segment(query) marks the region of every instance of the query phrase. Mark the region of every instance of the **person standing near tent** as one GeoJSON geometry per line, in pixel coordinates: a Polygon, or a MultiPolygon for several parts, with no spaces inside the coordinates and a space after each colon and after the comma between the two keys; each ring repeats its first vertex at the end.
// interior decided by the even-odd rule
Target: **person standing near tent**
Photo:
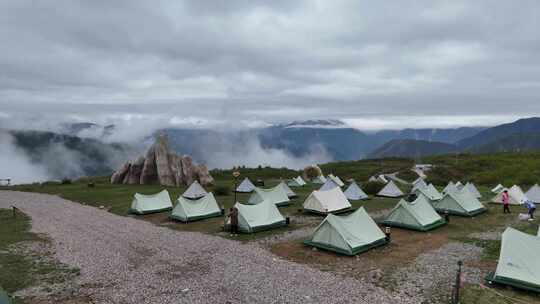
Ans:
{"type": "Polygon", "coordinates": [[[502,195],[503,209],[503,213],[511,213],[509,207],[509,195],[508,190],[504,190],[502,195]]]}
{"type": "Polygon", "coordinates": [[[534,218],[534,213],[536,209],[536,204],[528,199],[524,201],[524,205],[527,207],[529,216],[529,220],[533,220],[534,218]]]}
{"type": "Polygon", "coordinates": [[[238,234],[238,210],[236,207],[232,207],[231,209],[230,207],[230,215],[229,213],[231,228],[231,234],[234,235],[234,236],[238,234]]]}

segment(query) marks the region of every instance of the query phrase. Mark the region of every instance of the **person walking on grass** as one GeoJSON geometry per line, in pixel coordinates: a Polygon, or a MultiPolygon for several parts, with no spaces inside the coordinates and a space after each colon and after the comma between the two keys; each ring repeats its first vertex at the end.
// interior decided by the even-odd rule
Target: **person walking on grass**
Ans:
{"type": "Polygon", "coordinates": [[[503,213],[512,213],[510,212],[509,203],[509,195],[508,190],[504,190],[502,195],[503,209],[503,213]]]}
{"type": "Polygon", "coordinates": [[[238,234],[238,210],[236,207],[232,207],[231,209],[230,207],[230,215],[231,233],[234,237],[235,236],[238,234]]]}
{"type": "Polygon", "coordinates": [[[536,209],[536,204],[533,202],[527,199],[524,202],[525,206],[527,207],[529,216],[529,220],[532,221],[534,218],[534,213],[536,209]]]}

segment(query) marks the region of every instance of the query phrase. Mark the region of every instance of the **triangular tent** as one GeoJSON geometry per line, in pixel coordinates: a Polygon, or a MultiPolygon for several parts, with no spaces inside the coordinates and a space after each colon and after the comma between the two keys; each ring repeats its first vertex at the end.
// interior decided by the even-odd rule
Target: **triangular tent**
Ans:
{"type": "MultiPolygon", "coordinates": [[[[287,225],[286,221],[274,203],[268,201],[264,201],[255,205],[248,205],[237,203],[234,205],[238,210],[238,226],[240,231],[247,233],[253,233],[258,231],[270,229],[287,225]]],[[[230,218],[228,223],[230,225],[230,218]]]]}
{"type": "Polygon", "coordinates": [[[301,186],[305,186],[307,183],[303,180],[301,176],[298,176],[296,179],[301,186]]]}
{"type": "Polygon", "coordinates": [[[343,187],[344,185],[343,181],[338,177],[331,174],[329,174],[328,177],[330,179],[336,183],[339,187],[343,187]]]}
{"type": "Polygon", "coordinates": [[[514,197],[520,201],[522,204],[527,198],[520,186],[516,185],[514,185],[509,189],[509,193],[514,197]]]}
{"type": "Polygon", "coordinates": [[[172,211],[170,218],[185,222],[193,221],[207,218],[221,216],[221,210],[212,192],[211,192],[202,198],[195,200],[187,199],[181,196],[177,199],[177,204],[172,211]]]}
{"type": "Polygon", "coordinates": [[[443,198],[442,194],[438,192],[438,190],[431,184],[430,184],[425,187],[421,188],[417,188],[411,192],[415,194],[419,197],[421,192],[429,201],[435,201],[439,200],[443,198]]]}
{"type": "Polygon", "coordinates": [[[442,192],[445,193],[458,191],[460,190],[456,187],[456,183],[455,185],[451,180],[443,190],[442,192]]]}
{"type": "Polygon", "coordinates": [[[328,178],[321,188],[319,190],[323,191],[330,190],[334,188],[339,187],[332,179],[328,178]]]}
{"type": "Polygon", "coordinates": [[[538,252],[540,252],[540,239],[536,236],[527,234],[509,227],[502,234],[500,254],[497,267],[495,273],[491,273],[486,277],[486,281],[491,285],[493,282],[536,292],[540,292],[540,261],[538,258],[538,252]]]}
{"type": "Polygon", "coordinates": [[[303,185],[298,179],[297,177],[290,179],[287,183],[288,186],[291,187],[302,187],[303,185]]]}
{"type": "Polygon", "coordinates": [[[283,188],[283,190],[286,194],[288,198],[292,198],[297,197],[297,194],[289,188],[289,187],[286,183],[282,181],[279,185],[283,188]]]}
{"type": "Polygon", "coordinates": [[[539,184],[536,184],[530,188],[525,194],[527,198],[535,203],[540,203],[540,186],[537,185],[539,184]]]}
{"type": "Polygon", "coordinates": [[[268,201],[273,203],[277,206],[284,206],[290,204],[290,201],[288,196],[281,184],[269,189],[264,189],[256,187],[253,193],[248,200],[248,204],[258,204],[264,201],[268,201]]]}
{"type": "Polygon", "coordinates": [[[171,210],[173,206],[168,192],[166,189],[158,193],[150,195],[145,195],[136,193],[132,202],[130,210],[131,213],[140,214],[145,214],[166,211],[171,210]]]}
{"type": "Polygon", "coordinates": [[[324,191],[320,190],[316,190],[311,193],[306,199],[303,204],[304,210],[316,213],[322,214],[326,214],[340,211],[350,209],[351,205],[342,191],[339,187],[332,188],[334,189],[324,191]]]}
{"type": "Polygon", "coordinates": [[[427,185],[423,178],[420,177],[417,179],[412,183],[413,187],[413,188],[422,187],[426,187],[427,185]]]}
{"type": "Polygon", "coordinates": [[[361,200],[368,199],[368,195],[359,187],[357,183],[353,181],[344,192],[345,196],[350,200],[361,200]]]}
{"type": "Polygon", "coordinates": [[[408,202],[402,199],[399,202],[389,214],[383,222],[386,225],[422,231],[426,231],[434,229],[446,223],[427,200],[421,195],[413,202],[408,202]]]}
{"type": "Polygon", "coordinates": [[[184,197],[190,199],[198,199],[204,197],[207,193],[205,189],[201,186],[197,180],[195,180],[182,195],[184,197]]]}
{"type": "Polygon", "coordinates": [[[325,183],[327,179],[323,176],[321,175],[319,176],[318,176],[312,179],[311,182],[315,184],[323,184],[325,183]]]}
{"type": "Polygon", "coordinates": [[[382,175],[377,175],[371,176],[368,180],[369,182],[373,182],[388,183],[388,180],[384,175],[380,174],[382,175]]]}
{"type": "Polygon", "coordinates": [[[467,182],[463,189],[466,189],[468,191],[477,198],[481,198],[482,197],[480,193],[477,189],[475,185],[473,183],[469,182],[467,182]]]}
{"type": "Polygon", "coordinates": [[[491,188],[491,192],[498,194],[498,193],[502,192],[505,187],[503,185],[499,184],[497,186],[492,189],[491,188]]]}
{"type": "Polygon", "coordinates": [[[502,197],[505,190],[508,190],[509,198],[509,204],[512,205],[521,205],[522,203],[519,197],[514,196],[514,195],[511,191],[510,193],[510,189],[504,188],[491,200],[492,203],[496,203],[503,204],[502,197]]]}
{"type": "Polygon", "coordinates": [[[433,205],[437,212],[443,213],[447,211],[449,214],[465,216],[473,216],[485,212],[487,209],[472,195],[467,191],[452,191],[445,193],[442,199],[438,201],[433,203],[433,205]]]}
{"type": "Polygon", "coordinates": [[[336,252],[347,255],[355,255],[375,247],[383,245],[387,243],[386,236],[377,225],[365,210],[362,207],[352,213],[344,216],[337,216],[330,213],[315,230],[310,239],[305,241],[304,244],[336,252]]]}
{"type": "Polygon", "coordinates": [[[236,192],[241,193],[250,193],[255,189],[255,185],[246,177],[240,184],[236,189],[236,192]]]}
{"type": "Polygon", "coordinates": [[[393,181],[391,181],[383,187],[377,194],[377,196],[390,197],[400,197],[404,195],[404,194],[397,186],[393,181]]]}
{"type": "Polygon", "coordinates": [[[459,180],[455,185],[455,187],[459,190],[461,190],[464,186],[459,180]]]}

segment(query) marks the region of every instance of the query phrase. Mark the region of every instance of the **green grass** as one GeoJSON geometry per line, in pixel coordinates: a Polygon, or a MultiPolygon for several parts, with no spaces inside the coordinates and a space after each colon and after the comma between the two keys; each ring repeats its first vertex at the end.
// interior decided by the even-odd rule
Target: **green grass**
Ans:
{"type": "MultiPolygon", "coordinates": [[[[0,286],[10,294],[22,289],[44,282],[51,284],[61,282],[78,274],[78,270],[69,268],[56,263],[52,263],[48,260],[42,259],[37,255],[43,255],[43,253],[37,253],[34,255],[22,255],[9,250],[10,246],[15,245],[20,242],[47,242],[47,240],[35,234],[30,232],[31,224],[30,218],[23,214],[18,212],[14,218],[12,210],[0,209],[0,286]]],[[[19,298],[14,298],[15,303],[25,303],[19,298]]]]}

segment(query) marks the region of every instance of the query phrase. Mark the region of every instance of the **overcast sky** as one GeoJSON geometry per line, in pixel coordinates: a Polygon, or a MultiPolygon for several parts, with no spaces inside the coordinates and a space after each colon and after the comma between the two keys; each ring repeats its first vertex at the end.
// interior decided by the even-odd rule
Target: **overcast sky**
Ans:
{"type": "Polygon", "coordinates": [[[0,0],[0,119],[5,123],[54,123],[65,120],[107,122],[138,121],[150,124],[168,123],[178,125],[228,123],[256,126],[266,123],[317,118],[343,119],[360,128],[474,125],[489,125],[540,114],[540,1],[520,1],[335,1],[200,1],[96,1],[50,1],[0,0]]]}

